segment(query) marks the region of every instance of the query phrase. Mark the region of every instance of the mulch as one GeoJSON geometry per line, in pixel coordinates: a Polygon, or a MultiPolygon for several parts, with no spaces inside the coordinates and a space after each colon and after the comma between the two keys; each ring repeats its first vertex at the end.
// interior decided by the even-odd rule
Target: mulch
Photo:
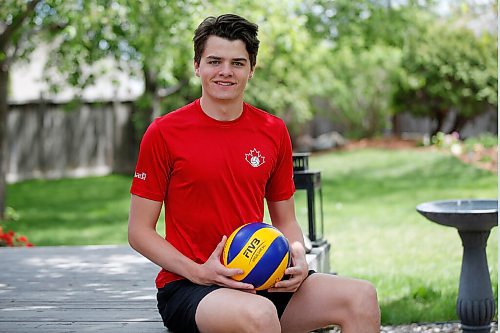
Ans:
{"type": "Polygon", "coordinates": [[[418,141],[414,140],[410,140],[393,137],[386,137],[382,138],[364,139],[354,141],[350,141],[341,149],[349,150],[365,148],[371,148],[394,149],[402,149],[417,148],[419,145],[418,141]]]}
{"type": "MultiPolygon", "coordinates": [[[[446,322],[444,323],[416,323],[403,325],[389,326],[381,326],[381,333],[461,333],[460,322],[446,322]]],[[[494,321],[491,325],[490,333],[498,333],[498,323],[494,321]]],[[[338,328],[333,328],[327,333],[341,333],[341,330],[338,328]]]]}
{"type": "MultiPolygon", "coordinates": [[[[365,148],[376,148],[393,150],[406,149],[417,149],[422,150],[424,149],[435,150],[439,149],[433,146],[422,147],[418,140],[403,139],[394,137],[386,137],[388,138],[362,139],[361,140],[348,142],[341,150],[351,150],[365,148]]],[[[478,168],[486,170],[494,173],[498,173],[498,147],[493,148],[482,148],[472,151],[464,152],[459,155],[454,155],[464,163],[473,165],[478,168]]]]}
{"type": "MultiPolygon", "coordinates": [[[[433,323],[415,324],[396,326],[390,326],[382,327],[381,332],[384,333],[441,333],[461,333],[462,331],[460,328],[460,323],[456,322],[450,323],[433,323]]],[[[497,322],[492,323],[490,333],[497,333],[498,331],[497,322]]]]}

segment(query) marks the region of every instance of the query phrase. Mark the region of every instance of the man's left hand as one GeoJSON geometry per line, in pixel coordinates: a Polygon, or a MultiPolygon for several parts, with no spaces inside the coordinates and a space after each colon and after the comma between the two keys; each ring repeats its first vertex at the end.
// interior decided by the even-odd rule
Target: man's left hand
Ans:
{"type": "Polygon", "coordinates": [[[292,266],[286,269],[285,274],[290,276],[287,280],[282,280],[276,283],[272,288],[268,289],[269,292],[295,292],[299,288],[303,281],[308,275],[308,264],[307,264],[305,251],[303,245],[299,242],[294,242],[291,246],[292,266]]]}

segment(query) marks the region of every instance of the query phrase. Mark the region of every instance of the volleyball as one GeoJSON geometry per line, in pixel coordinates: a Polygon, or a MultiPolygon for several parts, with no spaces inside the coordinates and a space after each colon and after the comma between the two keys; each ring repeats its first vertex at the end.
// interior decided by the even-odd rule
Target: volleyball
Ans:
{"type": "Polygon", "coordinates": [[[243,270],[242,274],[231,276],[235,280],[251,284],[258,290],[264,290],[269,288],[282,279],[289,264],[291,259],[288,242],[284,235],[276,228],[266,223],[255,222],[243,225],[234,231],[228,238],[223,250],[223,264],[229,268],[237,268],[243,270]]]}

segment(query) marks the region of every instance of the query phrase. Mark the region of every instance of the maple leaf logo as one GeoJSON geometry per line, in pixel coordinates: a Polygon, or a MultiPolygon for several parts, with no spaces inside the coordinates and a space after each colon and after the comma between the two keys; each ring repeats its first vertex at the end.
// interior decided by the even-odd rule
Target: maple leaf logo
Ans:
{"type": "Polygon", "coordinates": [[[253,167],[258,167],[263,164],[265,163],[265,157],[261,155],[261,153],[254,148],[249,153],[245,154],[245,158],[248,163],[253,167]]]}

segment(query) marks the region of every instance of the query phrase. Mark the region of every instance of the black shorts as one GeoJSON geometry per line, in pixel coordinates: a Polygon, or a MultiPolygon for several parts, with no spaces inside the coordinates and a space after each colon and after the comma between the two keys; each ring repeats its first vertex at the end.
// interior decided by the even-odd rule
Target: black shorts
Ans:
{"type": "MultiPolygon", "coordinates": [[[[198,305],[204,297],[213,291],[223,287],[215,285],[207,286],[199,285],[195,284],[188,280],[183,279],[168,283],[165,287],[158,289],[157,298],[158,303],[157,305],[164,324],[171,332],[194,333],[199,333],[195,320],[195,316],[198,305]]],[[[268,298],[276,307],[280,319],[288,303],[293,295],[291,292],[278,292],[272,293],[265,291],[257,291],[257,294],[268,298]]],[[[310,270],[308,276],[315,272],[310,270]]]]}

